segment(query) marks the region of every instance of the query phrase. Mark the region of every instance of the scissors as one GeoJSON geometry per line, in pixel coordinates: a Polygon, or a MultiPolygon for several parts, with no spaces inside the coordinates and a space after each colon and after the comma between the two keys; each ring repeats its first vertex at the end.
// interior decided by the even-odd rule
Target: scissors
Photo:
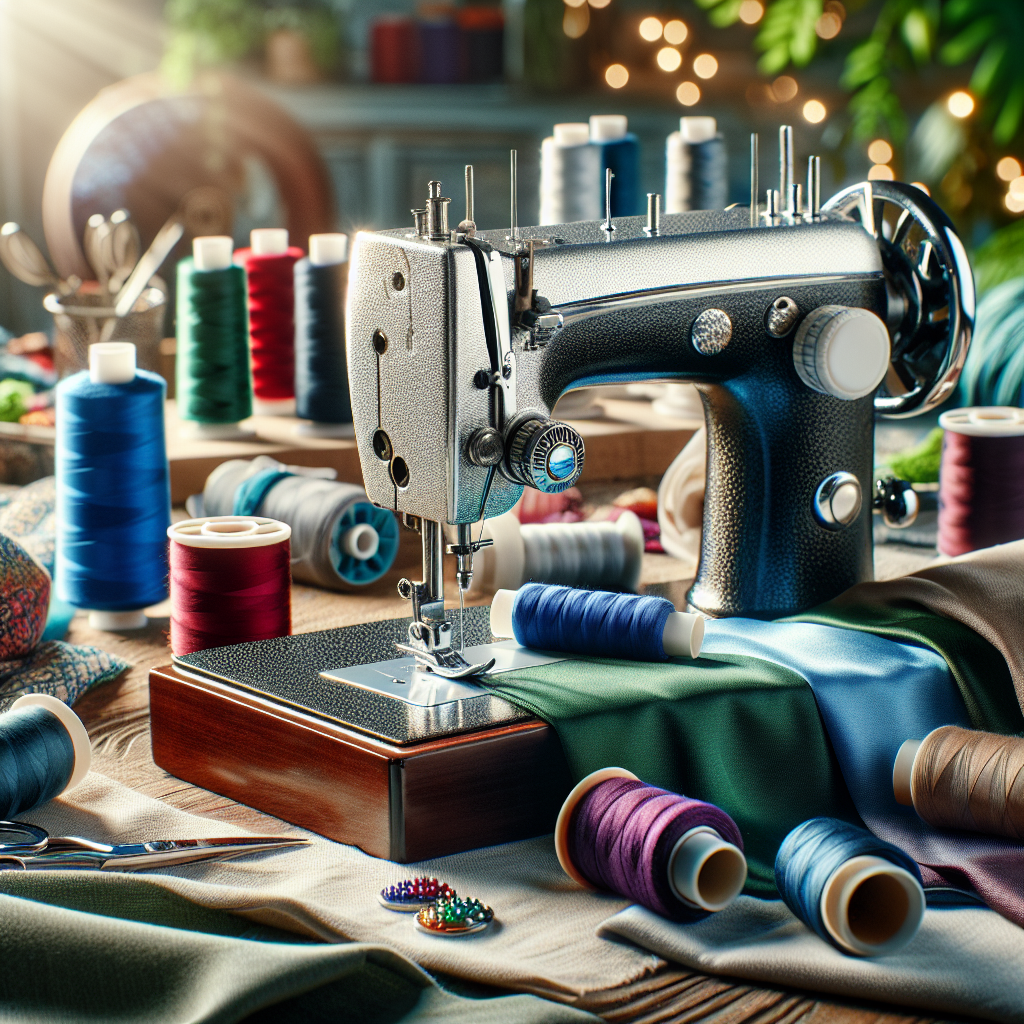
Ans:
{"type": "Polygon", "coordinates": [[[25,822],[0,821],[0,870],[28,870],[51,869],[126,871],[151,869],[201,861],[222,860],[257,851],[307,845],[309,840],[288,836],[215,838],[211,839],[157,840],[143,843],[108,845],[76,837],[51,837],[45,829],[25,822]]]}

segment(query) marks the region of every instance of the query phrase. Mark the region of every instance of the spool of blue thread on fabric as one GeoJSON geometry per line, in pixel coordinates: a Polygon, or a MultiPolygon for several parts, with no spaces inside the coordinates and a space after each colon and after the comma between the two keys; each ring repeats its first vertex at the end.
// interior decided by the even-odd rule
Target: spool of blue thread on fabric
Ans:
{"type": "Polygon", "coordinates": [[[90,622],[96,629],[137,629],[147,624],[142,609],[167,597],[167,529],[170,524],[170,489],[164,430],[165,382],[159,375],[135,368],[135,345],[113,341],[90,346],[90,368],[61,381],[56,390],[56,516],[55,577],[57,597],[77,607],[91,610],[90,622]]]}
{"type": "Polygon", "coordinates": [[[670,601],[660,597],[583,590],[530,582],[517,591],[498,591],[492,604],[490,621],[492,634],[499,637],[513,635],[519,644],[528,648],[626,660],[663,661],[672,656],[698,657],[703,636],[703,618],[676,611],[670,601]]]}
{"type": "Polygon", "coordinates": [[[345,285],[347,280],[348,237],[340,233],[310,235],[309,256],[298,261],[294,268],[295,304],[295,372],[296,416],[313,422],[299,424],[296,433],[313,436],[352,436],[353,430],[345,351],[344,326],[345,285]]]}
{"type": "Polygon", "coordinates": [[[923,917],[925,902],[918,865],[908,854],[862,828],[834,818],[814,818],[798,826],[787,835],[778,852],[775,864],[776,884],[785,903],[795,915],[822,938],[847,954],[866,956],[889,954],[905,946],[915,936],[923,917]]]}
{"type": "Polygon", "coordinates": [[[613,217],[638,215],[644,212],[640,175],[640,144],[637,135],[628,131],[628,121],[625,115],[591,115],[589,122],[591,143],[601,147],[602,167],[602,203],[607,202],[604,192],[605,170],[610,168],[614,175],[611,192],[611,213],[613,217]]]}
{"type": "Polygon", "coordinates": [[[703,209],[724,209],[728,203],[728,164],[724,136],[718,131],[715,118],[704,116],[693,116],[680,118],[680,131],[669,134],[666,145],[665,213],[674,213],[703,209]]]}
{"type": "Polygon", "coordinates": [[[28,812],[71,789],[83,779],[91,764],[91,748],[87,732],[82,722],[68,706],[48,694],[30,694],[17,699],[8,712],[0,716],[0,819],[9,819],[28,812]]]}

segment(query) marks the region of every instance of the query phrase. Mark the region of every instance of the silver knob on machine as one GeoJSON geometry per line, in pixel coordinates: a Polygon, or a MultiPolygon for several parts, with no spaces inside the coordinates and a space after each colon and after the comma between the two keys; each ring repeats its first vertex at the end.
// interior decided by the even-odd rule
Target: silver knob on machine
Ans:
{"type": "Polygon", "coordinates": [[[794,341],[793,358],[796,371],[804,383],[812,390],[844,400],[855,400],[873,393],[885,377],[890,362],[890,340],[887,328],[881,319],[869,310],[835,305],[820,306],[808,314],[799,327],[794,341]]]}
{"type": "Polygon", "coordinates": [[[860,482],[852,473],[840,471],[826,478],[819,484],[814,497],[813,512],[820,525],[830,530],[836,531],[844,529],[856,520],[861,510],[863,497],[860,482]]]}
{"type": "Polygon", "coordinates": [[[526,413],[514,419],[505,435],[506,456],[502,468],[503,474],[515,482],[548,493],[559,493],[574,485],[582,473],[585,455],[584,442],[578,432],[566,424],[550,420],[535,413],[526,413]]]}

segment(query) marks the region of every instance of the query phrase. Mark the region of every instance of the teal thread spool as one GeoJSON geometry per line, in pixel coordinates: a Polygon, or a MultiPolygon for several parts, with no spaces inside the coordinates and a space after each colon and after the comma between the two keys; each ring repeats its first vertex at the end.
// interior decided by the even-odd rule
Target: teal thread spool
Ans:
{"type": "Polygon", "coordinates": [[[179,417],[186,423],[182,432],[186,435],[211,439],[230,439],[252,436],[252,432],[243,430],[238,423],[252,415],[253,392],[248,341],[248,318],[245,270],[232,264],[233,241],[229,236],[196,237],[193,242],[193,257],[182,260],[177,269],[177,398],[179,417]]]}

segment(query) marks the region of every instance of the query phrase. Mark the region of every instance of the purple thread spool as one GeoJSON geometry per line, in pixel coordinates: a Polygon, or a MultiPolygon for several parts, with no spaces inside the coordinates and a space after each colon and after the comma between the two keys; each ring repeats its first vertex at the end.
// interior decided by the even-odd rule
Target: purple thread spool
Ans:
{"type": "Polygon", "coordinates": [[[739,830],[731,818],[718,807],[648,785],[623,768],[608,767],[588,775],[571,792],[562,806],[555,829],[556,853],[565,872],[585,888],[614,892],[674,920],[692,919],[724,909],[742,889],[748,873],[739,830]]]}

